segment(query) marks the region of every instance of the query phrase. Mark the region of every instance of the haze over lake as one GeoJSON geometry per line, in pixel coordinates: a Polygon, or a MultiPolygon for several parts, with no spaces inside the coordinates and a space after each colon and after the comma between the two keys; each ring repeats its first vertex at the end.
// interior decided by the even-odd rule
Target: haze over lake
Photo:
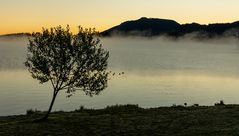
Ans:
{"type": "MultiPolygon", "coordinates": [[[[109,83],[109,87],[98,96],[92,98],[87,96],[82,92],[78,92],[70,98],[66,98],[66,94],[62,91],[57,98],[54,106],[54,110],[73,110],[79,108],[80,104],[88,108],[102,108],[108,105],[121,104],[138,104],[142,107],[147,107],[170,106],[174,104],[182,104],[186,102],[189,104],[212,105],[220,100],[224,100],[227,103],[239,104],[239,42],[232,39],[226,39],[202,41],[190,40],[185,39],[179,40],[170,40],[162,38],[145,39],[147,38],[139,38],[105,38],[101,39],[103,46],[110,52],[109,65],[109,69],[117,73],[124,72],[125,74],[112,77],[109,83]]],[[[24,114],[27,109],[31,109],[47,110],[52,96],[52,87],[48,84],[40,85],[37,80],[34,80],[24,66],[26,54],[26,48],[28,43],[27,38],[0,39],[0,116],[19,114],[24,114]]]]}

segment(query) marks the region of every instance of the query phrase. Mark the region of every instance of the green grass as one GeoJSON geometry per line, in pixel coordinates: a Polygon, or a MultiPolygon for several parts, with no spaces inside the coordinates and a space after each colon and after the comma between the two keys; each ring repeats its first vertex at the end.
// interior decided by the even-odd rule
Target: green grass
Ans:
{"type": "Polygon", "coordinates": [[[146,136],[144,135],[152,136],[156,135],[163,136],[239,136],[239,106],[235,105],[231,105],[204,107],[166,107],[147,109],[140,108],[136,105],[128,105],[122,106],[118,105],[99,110],[91,110],[82,108],[73,112],[58,112],[52,113],[47,121],[37,123],[33,121],[45,115],[39,111],[31,112],[27,115],[4,117],[0,117],[0,136],[63,136],[67,135],[78,136],[131,136],[146,136]]]}

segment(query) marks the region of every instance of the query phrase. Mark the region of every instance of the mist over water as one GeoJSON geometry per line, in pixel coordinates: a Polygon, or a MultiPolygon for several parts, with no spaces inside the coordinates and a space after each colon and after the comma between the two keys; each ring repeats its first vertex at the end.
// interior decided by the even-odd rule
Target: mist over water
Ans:
{"type": "Polygon", "coordinates": [[[186,39],[178,40],[171,40],[163,38],[148,39],[144,38],[111,38],[109,39],[102,39],[106,47],[111,53],[110,62],[110,66],[115,69],[119,69],[124,71],[128,71],[139,74],[148,73],[146,74],[152,73],[152,75],[159,74],[171,73],[180,72],[196,72],[208,74],[232,74],[230,75],[238,74],[239,63],[235,63],[238,59],[239,50],[238,45],[239,42],[227,39],[223,40],[197,41],[190,40],[186,39]]]}
{"type": "Polygon", "coordinates": [[[4,70],[17,69],[23,69],[24,67],[23,61],[24,63],[26,56],[27,43],[28,44],[27,38],[0,38],[0,70],[6,69],[4,70]]]}
{"type": "MultiPolygon", "coordinates": [[[[189,104],[212,105],[222,99],[227,103],[239,103],[239,52],[238,41],[230,38],[199,41],[200,40],[191,40],[184,38],[177,40],[173,40],[163,37],[153,38],[149,39],[140,37],[122,38],[102,38],[101,41],[104,47],[110,52],[109,65],[109,70],[116,72],[125,72],[125,74],[113,77],[109,82],[109,87],[98,96],[92,98],[85,96],[83,92],[78,92],[72,97],[67,99],[65,93],[62,91],[55,101],[54,110],[73,110],[82,105],[89,108],[102,108],[108,105],[121,104],[138,104],[143,107],[170,106],[174,104],[182,104],[186,102],[189,104]]],[[[5,39],[0,39],[0,115],[24,114],[27,109],[31,109],[47,110],[52,94],[52,87],[48,84],[40,85],[37,81],[32,79],[30,75],[24,66],[28,41],[27,38],[5,39]]]]}

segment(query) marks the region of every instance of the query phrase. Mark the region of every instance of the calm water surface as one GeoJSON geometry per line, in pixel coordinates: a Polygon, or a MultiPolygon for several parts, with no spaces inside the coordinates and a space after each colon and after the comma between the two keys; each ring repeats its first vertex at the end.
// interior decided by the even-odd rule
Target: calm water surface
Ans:
{"type": "MultiPolygon", "coordinates": [[[[67,98],[63,90],[57,98],[54,106],[54,110],[73,110],[82,105],[89,108],[102,108],[108,105],[121,104],[139,104],[139,106],[144,107],[170,106],[174,104],[182,104],[186,102],[189,104],[212,105],[220,100],[224,100],[227,103],[239,103],[239,48],[237,43],[232,40],[224,40],[204,42],[189,41],[187,40],[172,41],[161,39],[123,38],[108,38],[102,40],[104,47],[110,51],[110,55],[109,66],[110,70],[117,72],[125,72],[124,75],[112,77],[109,83],[109,87],[98,96],[92,98],[85,96],[83,92],[77,92],[72,98],[67,98]]],[[[27,109],[31,109],[47,110],[51,99],[52,91],[50,84],[40,85],[37,80],[33,80],[28,72],[24,67],[23,63],[25,59],[27,39],[0,39],[0,116],[19,114],[24,114],[27,109]]]]}

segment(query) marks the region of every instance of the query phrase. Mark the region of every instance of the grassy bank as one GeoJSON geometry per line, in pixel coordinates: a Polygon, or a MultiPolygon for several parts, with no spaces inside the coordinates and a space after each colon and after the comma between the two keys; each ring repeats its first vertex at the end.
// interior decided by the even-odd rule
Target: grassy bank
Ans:
{"type": "Polygon", "coordinates": [[[48,121],[37,123],[32,122],[36,119],[41,117],[44,114],[40,112],[28,112],[28,115],[5,117],[0,117],[0,136],[52,136],[61,135],[84,136],[114,136],[118,135],[137,136],[142,136],[147,135],[152,136],[156,135],[163,136],[220,136],[239,135],[239,106],[235,105],[216,106],[206,107],[174,107],[146,109],[140,108],[134,105],[129,105],[127,106],[114,106],[99,110],[93,110],[83,109],[72,112],[58,112],[52,113],[48,121]]]}

